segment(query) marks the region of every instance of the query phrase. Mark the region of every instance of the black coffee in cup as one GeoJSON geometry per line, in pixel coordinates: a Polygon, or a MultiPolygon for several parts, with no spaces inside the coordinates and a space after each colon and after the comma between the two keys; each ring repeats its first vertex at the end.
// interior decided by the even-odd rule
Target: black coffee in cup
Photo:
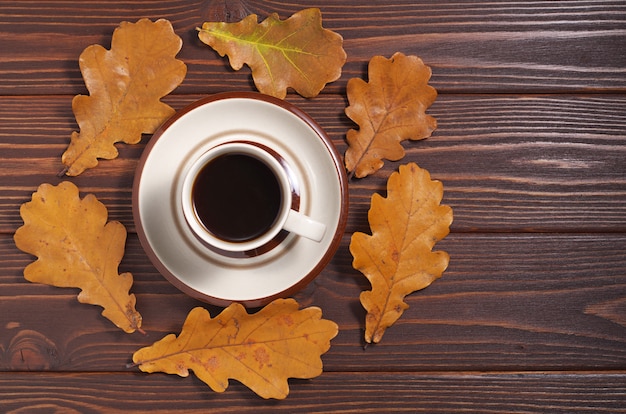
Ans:
{"type": "Polygon", "coordinates": [[[193,184],[191,193],[193,206],[199,220],[206,230],[218,238],[230,242],[243,242],[252,240],[264,234],[272,227],[280,213],[282,201],[281,185],[271,168],[266,163],[250,154],[234,152],[217,156],[200,169],[193,184]]]}

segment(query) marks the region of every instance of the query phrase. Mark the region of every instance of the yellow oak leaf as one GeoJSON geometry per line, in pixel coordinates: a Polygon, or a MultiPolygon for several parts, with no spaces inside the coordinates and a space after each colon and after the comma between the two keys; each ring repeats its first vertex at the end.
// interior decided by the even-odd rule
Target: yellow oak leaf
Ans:
{"type": "Polygon", "coordinates": [[[367,312],[365,338],[366,343],[379,343],[386,329],[397,321],[408,306],[404,301],[406,295],[426,287],[442,275],[449,262],[449,255],[443,251],[432,252],[433,246],[448,234],[453,218],[452,209],[445,205],[440,205],[443,195],[443,185],[438,181],[431,181],[429,172],[420,168],[414,163],[400,166],[399,172],[393,172],[388,181],[386,199],[378,194],[373,195],[368,215],[372,236],[356,231],[351,237],[350,250],[353,256],[353,267],[363,273],[371,283],[372,290],[362,292],[359,299],[367,312]]]}
{"type": "Polygon", "coordinates": [[[130,333],[140,329],[142,321],[141,315],[135,310],[136,299],[134,294],[128,294],[134,280],[130,273],[118,274],[118,266],[123,256],[126,237],[126,228],[117,221],[107,222],[107,208],[91,194],[80,200],[78,188],[70,182],[63,182],[56,186],[43,183],[32,196],[32,200],[23,204],[19,210],[25,224],[14,233],[14,241],[20,250],[39,257],[24,269],[24,276],[28,281],[60,287],[70,287],[82,289],[78,296],[79,302],[96,305],[103,307],[102,315],[126,332],[130,333]]]}
{"type": "Polygon", "coordinates": [[[274,12],[260,24],[256,15],[252,14],[237,23],[217,22],[205,22],[199,30],[199,39],[210,46],[222,56],[228,54],[232,69],[239,70],[245,63],[251,68],[253,80],[258,90],[262,93],[283,99],[286,95],[288,86],[306,98],[316,97],[326,84],[339,78],[347,56],[343,48],[343,38],[337,33],[322,27],[321,11],[316,8],[309,8],[298,12],[282,22],[274,12]]]}
{"type": "Polygon", "coordinates": [[[135,23],[123,22],[114,30],[110,51],[99,45],[88,46],[80,55],[79,62],[82,75],[90,95],[76,95],[72,102],[72,108],[81,132],[73,132],[69,146],[62,156],[62,161],[65,166],[64,173],[71,176],[79,175],[86,169],[96,167],[99,158],[112,159],[119,156],[114,144],[118,142],[133,144],[140,142],[142,133],[151,134],[168,118],[174,113],[174,109],[159,100],[176,88],[183,80],[186,74],[186,65],[175,57],[182,46],[182,39],[174,33],[171,23],[163,19],[153,22],[147,19],[142,19],[135,23]]]}
{"type": "Polygon", "coordinates": [[[347,86],[347,93],[349,104],[345,111],[346,115],[360,126],[358,130],[350,129],[347,134],[348,148],[344,157],[347,170],[358,178],[366,177],[383,167],[383,158],[394,161],[400,160],[405,154],[401,142],[405,140],[419,140],[431,136],[437,125],[435,118],[425,114],[426,109],[435,101],[437,94],[436,90],[428,84],[432,71],[417,56],[406,56],[401,53],[396,53],[389,59],[377,55],[369,61],[368,71],[369,83],[357,78],[349,79],[347,86]]]}
{"type": "Polygon", "coordinates": [[[309,379],[322,374],[322,362],[320,356],[330,348],[330,340],[338,334],[338,326],[332,321],[321,319],[321,310],[315,306],[300,310],[297,302],[292,299],[277,299],[254,314],[248,314],[241,304],[233,303],[213,319],[206,309],[198,307],[190,311],[179,335],[169,334],[151,346],[140,349],[133,354],[133,362],[144,372],[163,372],[186,377],[192,369],[196,376],[217,392],[223,392],[228,386],[229,378],[236,379],[263,398],[285,399],[289,392],[287,378],[309,379]]]}

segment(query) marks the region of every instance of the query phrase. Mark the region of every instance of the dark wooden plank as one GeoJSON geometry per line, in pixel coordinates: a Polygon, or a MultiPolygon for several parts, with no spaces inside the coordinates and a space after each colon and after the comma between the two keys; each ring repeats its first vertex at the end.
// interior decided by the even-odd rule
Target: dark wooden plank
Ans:
{"type": "Polygon", "coordinates": [[[352,372],[348,374],[326,373],[310,381],[290,380],[290,395],[284,400],[263,400],[235,380],[223,394],[215,393],[195,378],[182,378],[157,374],[93,374],[85,373],[58,375],[35,373],[0,374],[0,395],[1,405],[5,413],[47,413],[52,412],[75,413],[162,413],[167,412],[210,413],[349,413],[417,412],[438,413],[463,412],[498,413],[588,413],[623,412],[626,405],[626,393],[623,385],[626,381],[624,372],[606,373],[480,373],[464,372],[440,374],[434,373],[415,373],[409,374],[352,372]]]}
{"type": "MultiPolygon", "coordinates": [[[[373,55],[390,56],[397,51],[420,56],[433,68],[433,83],[443,92],[487,92],[626,91],[626,55],[622,52],[626,46],[626,9],[620,1],[576,1],[517,3],[505,2],[466,2],[444,1],[415,2],[411,0],[375,1],[352,6],[343,1],[302,1],[297,4],[282,2],[244,1],[248,10],[264,18],[275,10],[283,19],[305,7],[321,7],[325,26],[343,35],[348,56],[342,78],[327,88],[330,93],[342,92],[349,77],[365,77],[366,64],[373,55]]],[[[86,91],[77,64],[78,56],[86,46],[97,43],[109,48],[112,31],[122,21],[135,21],[141,17],[169,19],[185,43],[180,56],[189,66],[188,75],[177,93],[212,93],[225,90],[246,90],[252,86],[249,69],[233,74],[226,61],[197,40],[196,28],[209,17],[208,0],[191,2],[178,0],[128,4],[122,1],[101,2],[29,1],[2,2],[0,9],[0,95],[47,94],[74,94],[86,91]]]]}
{"type": "MultiPolygon", "coordinates": [[[[534,96],[500,95],[440,95],[429,112],[438,119],[438,128],[430,139],[405,143],[408,155],[400,162],[387,162],[383,170],[371,177],[350,181],[351,207],[349,230],[366,230],[366,217],[371,195],[374,191],[384,191],[388,175],[402,163],[416,162],[444,183],[445,202],[454,208],[453,231],[626,231],[626,127],[626,98],[622,95],[538,95],[534,96]]],[[[61,179],[56,176],[62,168],[60,158],[68,143],[71,132],[77,128],[71,109],[71,97],[44,98],[34,97],[2,97],[0,103],[0,232],[13,233],[21,224],[19,208],[43,182],[58,183],[61,179]]],[[[109,209],[110,219],[121,220],[132,232],[131,187],[137,160],[150,136],[137,145],[117,145],[121,155],[114,161],[102,161],[99,166],[72,180],[86,193],[94,192],[109,209]]],[[[288,98],[308,112],[325,128],[342,155],[346,148],[345,133],[356,126],[344,115],[345,97],[338,95],[326,95],[312,100],[306,100],[292,96],[288,98]]],[[[204,95],[167,97],[167,102],[177,109],[204,95]]]]}
{"type": "MultiPolygon", "coordinates": [[[[516,370],[520,365],[529,370],[559,370],[622,369],[626,363],[626,234],[532,234],[452,234],[435,247],[450,253],[451,263],[443,277],[426,289],[406,298],[410,307],[396,324],[387,331],[381,343],[363,349],[364,312],[358,300],[359,292],[369,288],[366,278],[352,268],[347,236],[335,257],[318,278],[295,297],[304,306],[320,306],[326,318],[337,322],[341,330],[324,358],[327,371],[516,370]]],[[[178,333],[189,310],[202,304],[180,293],[166,282],[148,262],[135,236],[131,234],[120,270],[134,273],[138,309],[143,315],[146,335],[123,333],[99,315],[99,307],[78,304],[75,289],[63,289],[28,283],[22,277],[22,270],[33,258],[16,249],[9,235],[1,235],[0,254],[4,258],[0,276],[0,352],[0,370],[47,369],[66,371],[99,371],[122,370],[134,351],[170,333],[178,333]],[[22,355],[21,348],[31,349],[31,354],[22,355]]],[[[222,309],[206,306],[214,316],[222,309]]]]}

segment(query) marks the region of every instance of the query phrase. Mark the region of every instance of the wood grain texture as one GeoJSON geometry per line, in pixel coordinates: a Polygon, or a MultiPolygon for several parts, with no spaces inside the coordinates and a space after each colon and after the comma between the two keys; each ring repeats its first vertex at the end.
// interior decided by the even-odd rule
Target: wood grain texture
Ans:
{"type": "Polygon", "coordinates": [[[316,280],[294,297],[304,306],[320,306],[325,317],[338,323],[341,331],[324,357],[324,374],[310,381],[290,380],[291,394],[285,401],[263,401],[235,380],[224,394],[216,394],[196,378],[141,373],[127,366],[134,351],[170,333],[178,333],[185,316],[194,306],[205,306],[214,316],[222,309],[202,304],[179,292],[161,276],[147,258],[134,232],[131,208],[132,184],[137,161],[150,138],[147,134],[138,145],[118,145],[120,156],[72,179],[83,195],[93,193],[108,207],[110,220],[120,220],[130,232],[120,271],[131,271],[146,334],[125,334],[101,316],[99,307],[77,303],[78,291],[30,283],[22,277],[24,267],[35,258],[17,249],[11,236],[22,223],[18,209],[43,182],[59,184],[60,158],[77,126],[70,106],[74,95],[87,92],[78,67],[78,55],[91,43],[109,47],[113,31],[122,21],[167,18],[185,43],[178,57],[188,65],[187,79],[165,101],[177,109],[212,93],[254,89],[248,68],[237,71],[197,38],[196,28],[216,13],[221,0],[87,1],[17,1],[0,3],[0,413],[234,412],[372,412],[594,413],[626,411],[626,52],[626,5],[623,1],[603,0],[513,2],[381,0],[362,2],[341,0],[299,1],[240,0],[244,8],[262,18],[276,11],[283,19],[306,7],[320,7],[324,26],[342,34],[348,59],[340,79],[326,87],[321,95],[308,101],[292,93],[286,99],[308,112],[328,132],[341,154],[346,150],[345,133],[356,126],[344,115],[346,82],[353,77],[367,79],[367,63],[372,56],[400,52],[420,56],[433,72],[431,83],[440,94],[428,112],[438,120],[438,128],[428,140],[404,143],[407,154],[400,162],[387,162],[379,174],[350,182],[350,212],[347,230],[335,257],[316,280]],[[378,345],[363,347],[364,312],[357,295],[369,287],[366,278],[351,267],[350,236],[355,231],[369,232],[367,213],[372,193],[384,194],[387,177],[405,162],[416,162],[444,184],[444,202],[454,209],[452,233],[434,247],[451,254],[449,269],[431,286],[408,297],[409,308],[378,345]]]}
{"type": "Polygon", "coordinates": [[[487,373],[465,372],[440,374],[434,373],[417,373],[392,375],[355,372],[348,376],[340,373],[326,373],[310,381],[290,380],[290,395],[283,401],[262,401],[236,381],[232,381],[228,389],[222,394],[215,394],[196,378],[182,378],[157,374],[149,376],[134,373],[98,374],[83,373],[55,375],[31,373],[0,374],[0,397],[4,411],[8,414],[61,412],[66,413],[166,413],[170,412],[207,413],[289,413],[305,411],[309,413],[384,413],[393,405],[393,412],[420,413],[478,412],[483,413],[523,413],[538,412],[565,413],[611,413],[623,411],[626,394],[623,385],[626,380],[625,372],[598,373],[545,373],[539,372],[517,373],[487,373]]]}
{"type": "MultiPolygon", "coordinates": [[[[429,170],[434,178],[443,181],[445,190],[444,202],[453,207],[455,215],[452,231],[626,231],[626,129],[626,98],[620,95],[440,95],[429,111],[438,121],[438,127],[431,138],[422,141],[405,143],[406,157],[398,162],[389,162],[375,176],[350,182],[351,228],[363,230],[372,192],[384,192],[387,178],[401,163],[414,162],[429,170]]],[[[76,125],[71,110],[71,97],[0,97],[0,149],[3,159],[0,170],[0,232],[14,232],[20,225],[19,208],[43,182],[58,183],[57,173],[63,169],[60,158],[76,125]]],[[[102,160],[99,166],[72,180],[84,194],[92,192],[109,208],[110,219],[121,221],[132,232],[131,187],[137,160],[150,137],[146,136],[138,145],[118,145],[120,156],[115,161],[102,160]]],[[[356,126],[344,115],[345,97],[338,95],[326,95],[312,100],[290,96],[289,100],[307,111],[329,134],[340,153],[346,152],[345,133],[356,126]]],[[[204,95],[169,97],[166,101],[178,110],[204,95]]]]}
{"type": "MultiPolygon", "coordinates": [[[[302,8],[319,7],[323,14],[324,26],[342,34],[348,58],[341,79],[325,88],[325,92],[343,92],[347,78],[363,77],[366,64],[373,55],[390,56],[397,51],[420,56],[434,69],[433,84],[441,92],[503,92],[626,91],[626,19],[626,7],[619,1],[571,1],[516,3],[507,2],[399,1],[388,2],[380,0],[349,6],[341,0],[318,2],[303,0],[296,4],[265,1],[245,1],[249,10],[262,19],[275,11],[284,19],[302,8]]],[[[92,44],[100,44],[108,48],[113,30],[122,21],[135,21],[143,17],[169,19],[185,43],[179,57],[189,65],[188,75],[176,93],[212,93],[223,90],[246,90],[252,86],[248,68],[234,73],[225,60],[197,40],[196,27],[200,26],[208,12],[208,1],[163,1],[129,3],[120,1],[78,2],[47,1],[37,8],[25,1],[0,3],[0,32],[4,33],[0,40],[0,95],[49,94],[73,94],[86,92],[76,61],[83,49],[92,44]]]]}
{"type": "MultiPolygon", "coordinates": [[[[340,330],[325,358],[325,371],[353,371],[475,370],[479,367],[490,370],[515,370],[521,360],[525,368],[536,370],[572,369],[619,369],[626,365],[626,255],[626,236],[590,234],[453,234],[435,246],[450,253],[451,263],[443,277],[426,289],[406,297],[410,307],[399,321],[385,333],[385,341],[363,350],[364,311],[358,300],[359,292],[369,288],[366,278],[352,268],[346,238],[335,258],[315,281],[294,297],[304,306],[320,306],[325,317],[338,323],[340,330]]],[[[183,295],[170,285],[149,265],[135,236],[130,237],[120,270],[132,272],[136,281],[131,291],[137,295],[137,310],[142,314],[147,335],[123,333],[99,315],[101,308],[78,304],[75,289],[62,289],[26,282],[20,274],[32,258],[16,249],[6,235],[0,239],[0,251],[6,258],[6,267],[0,270],[0,282],[7,293],[0,296],[0,345],[5,351],[3,370],[22,369],[20,364],[14,365],[20,347],[11,346],[24,330],[37,332],[53,345],[54,353],[38,352],[33,363],[64,371],[122,370],[134,351],[170,333],[178,333],[187,313],[195,306],[207,306],[183,295]],[[33,303],[45,304],[45,308],[33,307],[33,303]],[[46,326],[53,323],[56,328],[51,332],[46,326]]],[[[208,306],[214,317],[221,309],[208,306]]]]}

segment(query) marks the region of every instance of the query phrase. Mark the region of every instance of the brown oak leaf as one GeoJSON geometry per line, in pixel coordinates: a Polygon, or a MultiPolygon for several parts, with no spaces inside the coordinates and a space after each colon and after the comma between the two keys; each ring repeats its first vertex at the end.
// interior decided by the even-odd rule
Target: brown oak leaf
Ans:
{"type": "Polygon", "coordinates": [[[142,321],[141,315],[135,310],[136,299],[134,294],[128,294],[134,280],[130,273],[118,274],[118,266],[123,256],[126,237],[126,228],[117,221],[107,222],[107,208],[91,194],[80,200],[78,187],[69,182],[63,182],[56,186],[43,183],[32,196],[32,200],[23,204],[19,210],[25,224],[17,230],[14,236],[16,247],[39,258],[24,269],[24,277],[29,281],[60,287],[70,287],[82,289],[78,296],[79,302],[96,305],[103,307],[102,315],[126,332],[130,333],[140,329],[142,321]]]}
{"type": "Polygon", "coordinates": [[[378,194],[373,195],[368,215],[372,236],[356,231],[351,237],[350,250],[353,256],[353,267],[363,273],[371,283],[372,290],[362,292],[359,299],[367,312],[365,338],[366,343],[379,343],[386,329],[396,322],[408,306],[404,301],[406,295],[426,287],[442,275],[449,262],[449,255],[442,251],[432,252],[433,245],[446,236],[453,219],[452,209],[445,205],[440,205],[443,195],[443,187],[440,181],[431,181],[429,172],[420,168],[414,163],[400,166],[399,172],[393,172],[388,181],[386,199],[378,194]]]}
{"type": "Polygon", "coordinates": [[[306,98],[316,97],[326,84],[339,78],[347,56],[343,48],[343,38],[337,33],[322,27],[321,11],[316,8],[309,8],[298,12],[282,22],[274,12],[260,24],[256,15],[252,14],[237,23],[215,22],[205,22],[199,30],[199,39],[210,46],[222,56],[228,54],[232,69],[239,70],[245,63],[251,68],[253,80],[258,90],[262,93],[284,99],[288,86],[306,98]]]}
{"type": "Polygon", "coordinates": [[[112,159],[119,156],[114,144],[118,142],[133,144],[140,142],[142,133],[153,133],[168,118],[174,113],[174,109],[159,100],[176,88],[183,80],[186,74],[186,65],[175,57],[182,46],[182,39],[174,33],[171,23],[163,19],[153,22],[147,19],[142,19],[135,23],[123,22],[114,30],[110,51],[99,45],[88,46],[80,55],[79,62],[82,75],[90,95],[76,95],[72,102],[72,108],[81,132],[73,131],[70,144],[61,159],[65,167],[64,173],[71,176],[79,175],[86,169],[97,166],[99,158],[112,159]]]}
{"type": "Polygon", "coordinates": [[[437,126],[435,118],[425,114],[426,109],[435,101],[437,94],[436,90],[428,84],[432,71],[417,56],[406,56],[401,53],[396,53],[389,59],[377,55],[370,60],[368,68],[369,83],[357,78],[349,79],[347,86],[347,93],[349,104],[345,111],[346,115],[360,126],[358,130],[350,129],[347,134],[348,148],[345,155],[345,162],[347,170],[359,179],[375,172],[383,166],[383,158],[394,161],[400,160],[405,154],[401,142],[405,140],[419,140],[429,137],[437,126]]]}
{"type": "Polygon", "coordinates": [[[187,377],[190,369],[216,392],[223,392],[228,386],[229,378],[236,379],[264,398],[284,399],[289,393],[287,378],[312,378],[322,374],[322,362],[320,356],[330,348],[330,341],[338,332],[338,326],[332,321],[321,319],[321,310],[315,306],[300,310],[297,302],[292,299],[277,299],[254,314],[248,314],[241,304],[233,303],[213,319],[205,308],[196,307],[189,313],[179,336],[170,334],[148,347],[143,348],[134,353],[133,362],[144,372],[162,372],[187,377]]]}

